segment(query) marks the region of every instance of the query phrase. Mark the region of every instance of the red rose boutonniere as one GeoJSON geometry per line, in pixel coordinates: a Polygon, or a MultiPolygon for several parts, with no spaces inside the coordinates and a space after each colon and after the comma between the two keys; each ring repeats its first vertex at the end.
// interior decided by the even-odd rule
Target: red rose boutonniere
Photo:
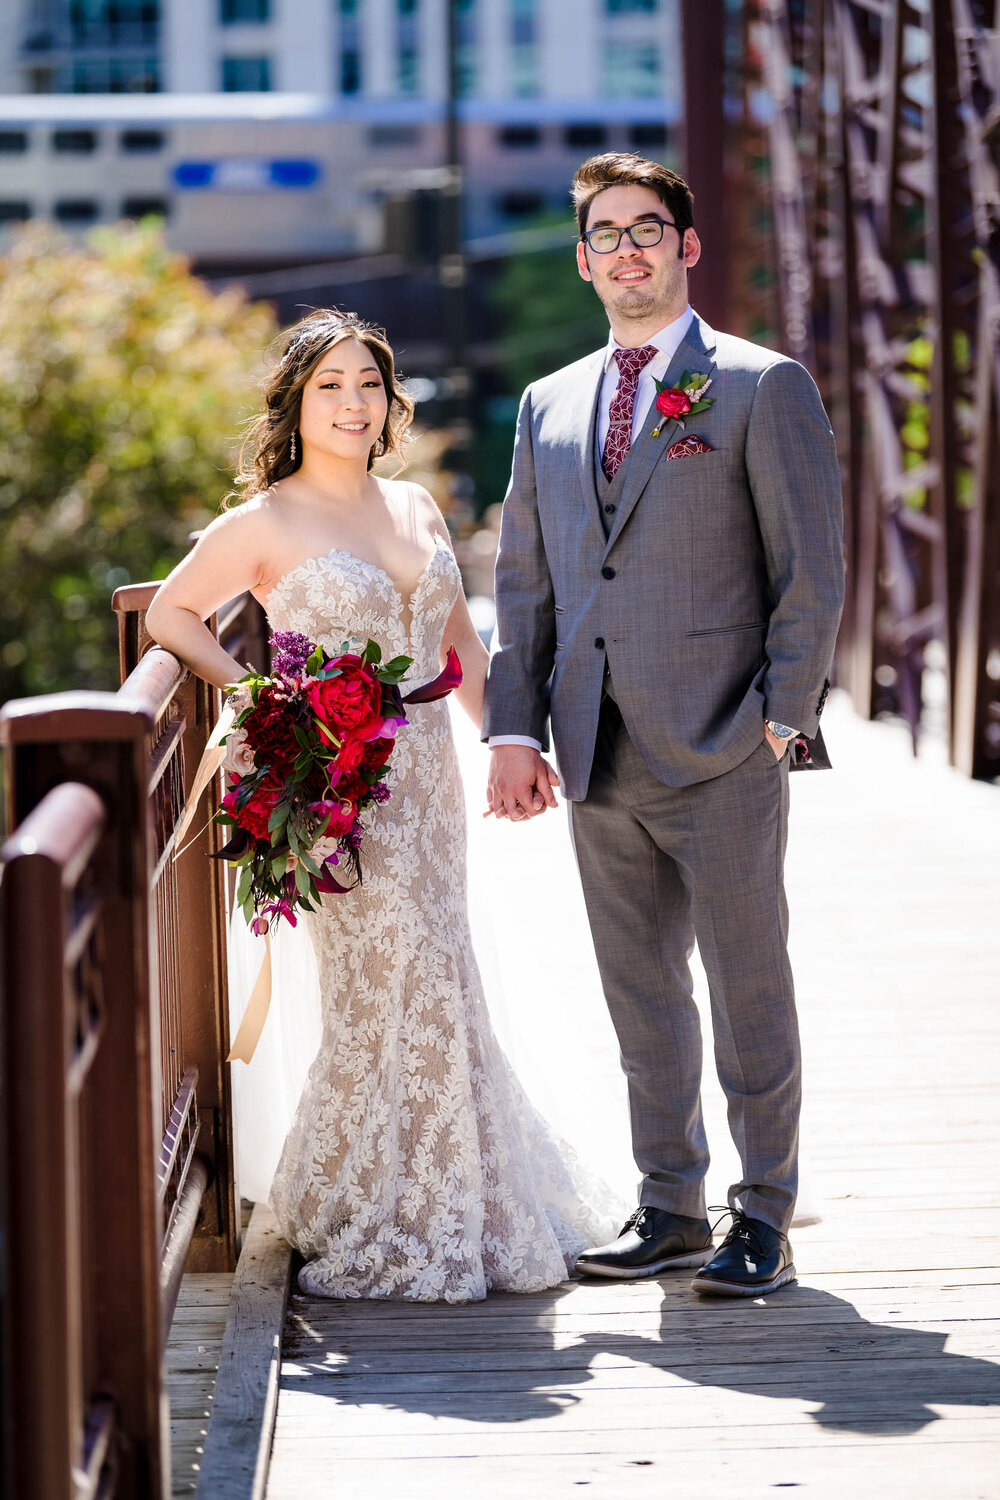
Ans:
{"type": "Polygon", "coordinates": [[[657,395],[654,406],[660,415],[658,422],[649,435],[655,438],[660,435],[664,420],[677,420],[683,430],[683,417],[703,411],[714,404],[714,399],[706,400],[705,395],[713,380],[705,373],[693,373],[685,371],[676,387],[668,387],[656,379],[657,395]]]}

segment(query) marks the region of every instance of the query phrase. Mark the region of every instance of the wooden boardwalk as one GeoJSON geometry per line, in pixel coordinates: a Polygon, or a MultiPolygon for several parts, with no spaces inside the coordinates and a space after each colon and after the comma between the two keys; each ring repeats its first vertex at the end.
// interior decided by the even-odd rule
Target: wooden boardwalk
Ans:
{"type": "Polygon", "coordinates": [[[172,1491],[174,1498],[195,1493],[211,1415],[218,1368],[234,1275],[230,1272],[185,1274],[170,1331],[166,1355],[166,1386],[171,1418],[172,1491]]]}
{"type": "MultiPolygon", "coordinates": [[[[558,1500],[581,1493],[607,1500],[673,1496],[681,1485],[706,1496],[731,1486],[744,1498],[792,1487],[820,1496],[927,1496],[982,1500],[1000,1495],[1000,1098],[1000,789],[964,781],[930,759],[910,760],[902,730],[857,722],[835,698],[825,720],[838,771],[794,782],[789,887],[806,1067],[803,1143],[811,1197],[823,1219],[793,1234],[800,1283],[774,1297],[748,1303],[696,1301],[683,1274],[638,1286],[568,1282],[551,1295],[490,1298],[471,1307],[348,1304],[291,1298],[267,1500],[369,1497],[558,1500]]],[[[495,830],[494,869],[514,882],[522,912],[516,960],[545,976],[553,948],[579,981],[591,983],[573,894],[552,891],[570,876],[563,823],[549,815],[530,828],[495,830]]],[[[613,1045],[578,1058],[567,1040],[567,1055],[581,1076],[581,1119],[598,1086],[621,1098],[613,1045]]],[[[718,1090],[706,1086],[706,1108],[720,1172],[711,1201],[723,1193],[731,1156],[718,1090]]],[[[536,1010],[539,1026],[569,1036],[565,985],[536,1010]]]]}

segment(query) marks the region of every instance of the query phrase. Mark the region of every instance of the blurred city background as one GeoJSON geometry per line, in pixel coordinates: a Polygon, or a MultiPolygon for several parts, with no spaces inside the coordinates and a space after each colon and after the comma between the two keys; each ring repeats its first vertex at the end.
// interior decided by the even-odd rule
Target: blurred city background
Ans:
{"type": "Polygon", "coordinates": [[[8,0],[0,16],[0,514],[0,697],[115,682],[114,587],[164,576],[228,489],[237,433],[253,407],[266,349],[277,331],[313,306],[347,306],[385,326],[418,407],[410,465],[447,511],[482,625],[488,628],[492,562],[519,394],[528,381],[585,353],[607,337],[602,309],[574,269],[568,185],[576,165],[597,150],[633,150],[678,167],[692,183],[705,255],[691,282],[694,305],[712,322],[800,358],[817,376],[838,435],[845,482],[850,590],[836,673],[863,715],[894,714],[935,735],[967,773],[1000,773],[1000,535],[996,431],[998,76],[995,0],[273,0],[8,0]]]}

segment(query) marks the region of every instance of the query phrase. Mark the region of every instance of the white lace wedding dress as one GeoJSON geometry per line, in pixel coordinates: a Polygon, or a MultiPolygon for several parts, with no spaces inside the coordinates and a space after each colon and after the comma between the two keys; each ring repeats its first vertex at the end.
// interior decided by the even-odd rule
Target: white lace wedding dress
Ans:
{"type": "MultiPolygon", "coordinates": [[[[303,1291],[324,1296],[464,1301],[483,1298],[488,1290],[537,1291],[560,1283],[577,1252],[611,1237],[616,1204],[589,1202],[578,1166],[527,1100],[494,1037],[472,948],[467,914],[465,804],[446,702],[411,705],[392,760],[392,799],[372,814],[362,853],[364,884],[347,895],[324,897],[321,913],[307,918],[319,979],[319,1045],[270,1186],[270,1201],[282,1232],[307,1258],[298,1280],[303,1291]]],[[[440,538],[406,610],[392,582],[380,569],[341,550],[307,561],[286,575],[270,593],[267,612],[273,629],[299,632],[336,650],[347,639],[379,641],[386,659],[403,652],[415,658],[407,681],[425,683],[439,672],[443,630],[462,584],[450,547],[440,538]]],[[[243,1131],[243,1155],[256,1130],[266,1158],[268,1124],[246,1093],[258,1056],[237,1086],[237,1128],[243,1131]]],[[[300,983],[282,974],[282,937],[274,946],[275,985],[272,1011],[303,1002],[300,983]]],[[[273,1054],[281,1023],[271,1015],[261,1040],[260,1077],[266,1079],[268,1045],[272,1050],[272,1076],[279,1082],[289,1071],[273,1054]]]]}

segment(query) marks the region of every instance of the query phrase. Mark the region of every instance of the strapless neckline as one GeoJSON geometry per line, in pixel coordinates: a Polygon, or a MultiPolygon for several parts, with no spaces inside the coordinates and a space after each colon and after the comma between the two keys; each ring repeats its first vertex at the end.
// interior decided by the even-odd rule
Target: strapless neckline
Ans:
{"type": "Polygon", "coordinates": [[[345,548],[331,548],[327,552],[307,557],[279,577],[269,591],[264,607],[266,612],[278,591],[300,573],[309,571],[311,565],[339,558],[346,559],[370,571],[387,582],[400,604],[412,614],[412,604],[444,544],[444,540],[439,533],[434,533],[434,549],[410,590],[406,590],[399,585],[386,570],[345,548]]]}

